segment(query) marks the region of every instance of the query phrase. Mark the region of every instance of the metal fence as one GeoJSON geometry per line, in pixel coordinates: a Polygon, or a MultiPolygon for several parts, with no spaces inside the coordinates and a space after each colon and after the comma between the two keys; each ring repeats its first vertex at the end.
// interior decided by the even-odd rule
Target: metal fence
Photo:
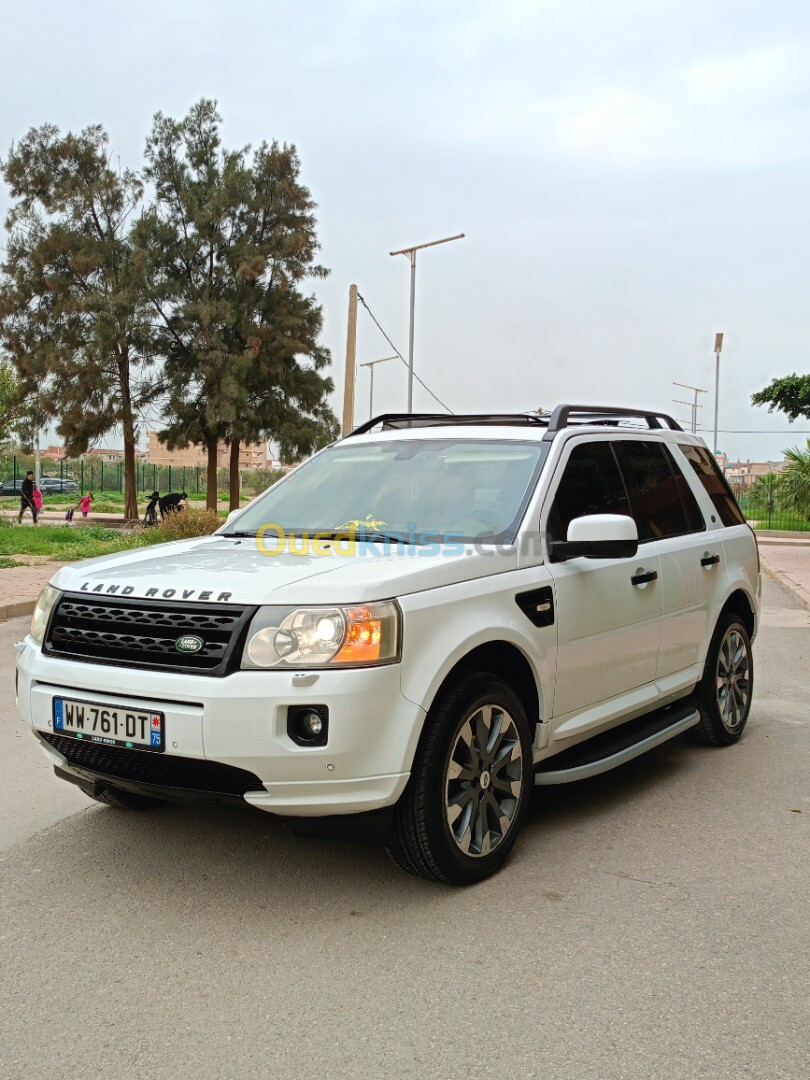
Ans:
{"type": "Polygon", "coordinates": [[[792,531],[810,531],[810,515],[799,512],[793,507],[786,505],[780,494],[779,481],[780,477],[778,473],[771,473],[758,479],[748,489],[736,478],[728,478],[733,491],[742,510],[750,524],[756,529],[762,529],[792,531]]]}
{"type": "MultiPolygon", "coordinates": [[[[58,462],[40,460],[40,476],[76,481],[81,491],[108,492],[124,492],[124,461],[112,462],[84,458],[75,460],[62,459],[58,462]]],[[[206,471],[204,467],[177,466],[136,463],[136,487],[139,492],[147,493],[156,490],[163,492],[175,490],[196,494],[205,493],[206,471]]],[[[0,461],[0,481],[21,480],[27,471],[34,469],[34,457],[25,455],[13,455],[0,461]]],[[[218,483],[223,480],[227,486],[227,477],[218,477],[218,483]]]]}

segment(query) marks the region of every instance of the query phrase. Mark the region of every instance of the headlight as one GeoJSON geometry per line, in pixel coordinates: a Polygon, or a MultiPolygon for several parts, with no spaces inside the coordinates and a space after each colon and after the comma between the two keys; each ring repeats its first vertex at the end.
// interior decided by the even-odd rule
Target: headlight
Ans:
{"type": "Polygon", "coordinates": [[[37,644],[42,645],[51,612],[61,595],[59,591],[50,585],[46,585],[40,593],[31,620],[30,634],[37,644]]]}
{"type": "Polygon", "coordinates": [[[258,669],[300,667],[364,666],[388,663],[399,659],[400,637],[400,611],[395,601],[385,601],[361,605],[295,608],[264,607],[259,610],[251,623],[241,665],[242,669],[258,669]]]}

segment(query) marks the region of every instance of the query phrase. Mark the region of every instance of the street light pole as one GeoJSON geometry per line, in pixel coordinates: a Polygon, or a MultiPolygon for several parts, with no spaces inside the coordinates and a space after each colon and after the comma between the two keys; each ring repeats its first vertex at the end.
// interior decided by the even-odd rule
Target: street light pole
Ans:
{"type": "Polygon", "coordinates": [[[407,410],[410,414],[413,410],[413,389],[414,367],[413,363],[414,343],[415,297],[416,263],[416,254],[418,250],[442,244],[463,238],[466,235],[462,233],[437,240],[390,252],[390,256],[403,255],[409,258],[411,271],[410,280],[410,316],[409,320],[408,381],[408,387],[407,410]]]}
{"type": "Polygon", "coordinates": [[[724,333],[716,333],[715,341],[716,369],[716,375],[714,421],[714,452],[716,457],[718,453],[718,417],[719,395],[720,354],[722,350],[724,333]]]}
{"type": "Polygon", "coordinates": [[[374,417],[373,408],[374,369],[377,364],[399,358],[395,355],[360,364],[359,366],[369,368],[370,372],[370,386],[369,409],[369,420],[374,417]]]}

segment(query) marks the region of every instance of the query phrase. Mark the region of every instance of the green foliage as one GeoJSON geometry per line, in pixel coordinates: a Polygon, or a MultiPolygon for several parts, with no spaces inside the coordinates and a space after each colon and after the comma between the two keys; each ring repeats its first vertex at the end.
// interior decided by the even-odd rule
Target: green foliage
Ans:
{"type": "Polygon", "coordinates": [[[7,519],[0,519],[0,555],[42,555],[62,561],[71,561],[103,554],[133,545],[126,542],[129,538],[119,531],[91,525],[78,525],[74,527],[59,525],[18,526],[7,519]]]}
{"type": "Polygon", "coordinates": [[[768,412],[776,410],[785,413],[791,422],[799,417],[810,418],[810,375],[799,375],[795,374],[775,379],[766,387],[752,396],[752,404],[757,405],[769,405],[768,412]]]}
{"type": "Polygon", "coordinates": [[[27,564],[14,559],[0,556],[0,569],[13,569],[13,568],[26,565],[27,564]]]}
{"type": "Polygon", "coordinates": [[[255,441],[265,435],[278,445],[284,458],[297,457],[330,440],[338,426],[325,401],[334,384],[322,373],[329,363],[329,352],[318,343],[323,317],[315,298],[300,289],[305,279],[325,277],[327,271],[315,261],[318,249],[313,200],[299,179],[300,163],[294,146],[262,143],[251,155],[248,147],[233,151],[222,148],[219,130],[221,120],[214,102],[201,99],[181,122],[157,114],[147,143],[145,178],[155,186],[155,204],[138,225],[138,239],[148,260],[152,302],[156,311],[168,393],[164,435],[171,448],[196,443],[255,441]]]}
{"type": "Polygon", "coordinates": [[[795,448],[789,449],[784,452],[788,462],[784,471],[779,478],[777,491],[780,502],[783,506],[803,515],[810,517],[810,440],[807,441],[807,449],[795,448]]]}
{"type": "Polygon", "coordinates": [[[244,475],[243,486],[245,492],[250,492],[253,497],[265,491],[279,480],[285,475],[285,471],[278,469],[256,469],[244,475]]]}
{"type": "Polygon", "coordinates": [[[47,124],[31,130],[18,145],[12,147],[2,169],[14,203],[5,223],[9,233],[0,292],[0,340],[17,367],[22,392],[40,413],[58,420],[57,428],[71,452],[84,452],[90,442],[120,425],[123,430],[129,491],[134,509],[135,418],[140,407],[154,396],[146,373],[152,359],[150,319],[143,302],[144,279],[138,256],[131,242],[131,218],[142,197],[142,181],[131,171],[115,172],[109,164],[106,132],[98,125],[62,136],[55,126],[47,124]]]}

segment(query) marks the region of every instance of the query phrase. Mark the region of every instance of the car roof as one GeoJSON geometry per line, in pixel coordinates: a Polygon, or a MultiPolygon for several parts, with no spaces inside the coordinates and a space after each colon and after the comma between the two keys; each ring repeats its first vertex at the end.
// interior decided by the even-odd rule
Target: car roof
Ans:
{"type": "Polygon", "coordinates": [[[486,441],[503,440],[552,442],[558,438],[578,434],[609,434],[654,437],[670,442],[704,445],[699,437],[684,432],[678,423],[667,414],[648,410],[609,406],[582,406],[566,404],[558,406],[552,412],[531,412],[512,414],[475,414],[451,415],[430,413],[382,414],[373,418],[352,431],[344,440],[363,442],[409,439],[445,439],[452,436],[486,441]]]}

